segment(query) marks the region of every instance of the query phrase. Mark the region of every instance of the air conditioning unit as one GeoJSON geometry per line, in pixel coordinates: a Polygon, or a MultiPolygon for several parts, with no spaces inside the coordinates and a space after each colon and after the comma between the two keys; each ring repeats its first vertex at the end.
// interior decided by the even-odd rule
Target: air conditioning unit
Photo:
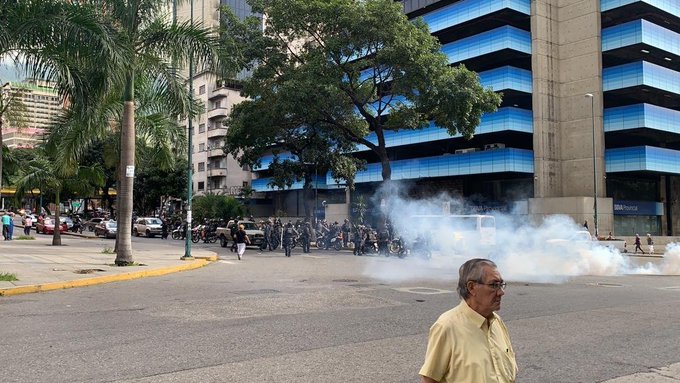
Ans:
{"type": "Polygon", "coordinates": [[[496,149],[505,148],[505,144],[501,143],[492,143],[490,144],[485,144],[484,146],[484,150],[492,150],[496,149]]]}
{"type": "Polygon", "coordinates": [[[463,149],[459,149],[455,150],[455,154],[459,154],[470,153],[479,151],[479,149],[477,148],[465,148],[463,149]]]}

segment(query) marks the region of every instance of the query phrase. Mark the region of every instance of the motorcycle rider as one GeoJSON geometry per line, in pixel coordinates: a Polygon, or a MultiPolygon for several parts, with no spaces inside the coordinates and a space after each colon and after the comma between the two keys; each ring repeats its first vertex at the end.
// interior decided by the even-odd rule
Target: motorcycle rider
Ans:
{"type": "Polygon", "coordinates": [[[294,238],[298,233],[293,227],[292,223],[289,221],[286,226],[283,232],[283,245],[285,252],[285,257],[290,257],[294,238]]]}
{"type": "Polygon", "coordinates": [[[309,222],[305,222],[302,228],[301,239],[302,237],[302,243],[303,253],[310,253],[310,245],[311,241],[312,231],[311,223],[309,222]]]}

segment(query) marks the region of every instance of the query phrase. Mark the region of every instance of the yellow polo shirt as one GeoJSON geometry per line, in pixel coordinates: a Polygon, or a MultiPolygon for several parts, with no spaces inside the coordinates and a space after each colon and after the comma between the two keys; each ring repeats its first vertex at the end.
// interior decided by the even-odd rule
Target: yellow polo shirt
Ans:
{"type": "Polygon", "coordinates": [[[424,364],[419,373],[441,383],[510,383],[515,382],[517,369],[514,353],[507,328],[499,316],[495,312],[493,318],[489,321],[478,313],[471,309],[463,299],[458,306],[442,314],[430,329],[427,350],[424,364]]]}

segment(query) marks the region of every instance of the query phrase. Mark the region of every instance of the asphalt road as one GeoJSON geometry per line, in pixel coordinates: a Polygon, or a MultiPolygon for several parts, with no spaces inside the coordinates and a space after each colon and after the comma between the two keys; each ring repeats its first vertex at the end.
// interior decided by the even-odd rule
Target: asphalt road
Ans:
{"type": "MultiPolygon", "coordinates": [[[[215,245],[202,245],[218,251],[223,260],[202,269],[155,278],[0,299],[2,326],[0,332],[0,382],[417,382],[429,327],[438,315],[459,302],[454,290],[457,262],[437,255],[431,262],[353,256],[348,252],[335,253],[318,251],[309,256],[299,254],[299,247],[292,258],[284,258],[281,252],[261,253],[249,248],[243,261],[237,261],[232,253],[215,245]],[[407,279],[408,274],[422,276],[417,279],[407,279]]],[[[509,327],[520,368],[519,383],[596,382],[680,362],[680,276],[627,276],[611,277],[578,277],[561,284],[509,283],[500,313],[509,327]]],[[[134,238],[135,246],[183,246],[181,241],[134,238]]],[[[94,248],[101,247],[102,239],[90,241],[94,248]]]]}

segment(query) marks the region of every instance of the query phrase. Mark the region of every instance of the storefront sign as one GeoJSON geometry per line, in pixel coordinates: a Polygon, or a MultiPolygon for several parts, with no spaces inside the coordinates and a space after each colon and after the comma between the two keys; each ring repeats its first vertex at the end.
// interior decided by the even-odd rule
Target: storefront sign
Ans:
{"type": "Polygon", "coordinates": [[[663,203],[647,201],[634,201],[614,200],[613,205],[614,215],[628,215],[651,216],[659,216],[663,215],[663,203]]]}

